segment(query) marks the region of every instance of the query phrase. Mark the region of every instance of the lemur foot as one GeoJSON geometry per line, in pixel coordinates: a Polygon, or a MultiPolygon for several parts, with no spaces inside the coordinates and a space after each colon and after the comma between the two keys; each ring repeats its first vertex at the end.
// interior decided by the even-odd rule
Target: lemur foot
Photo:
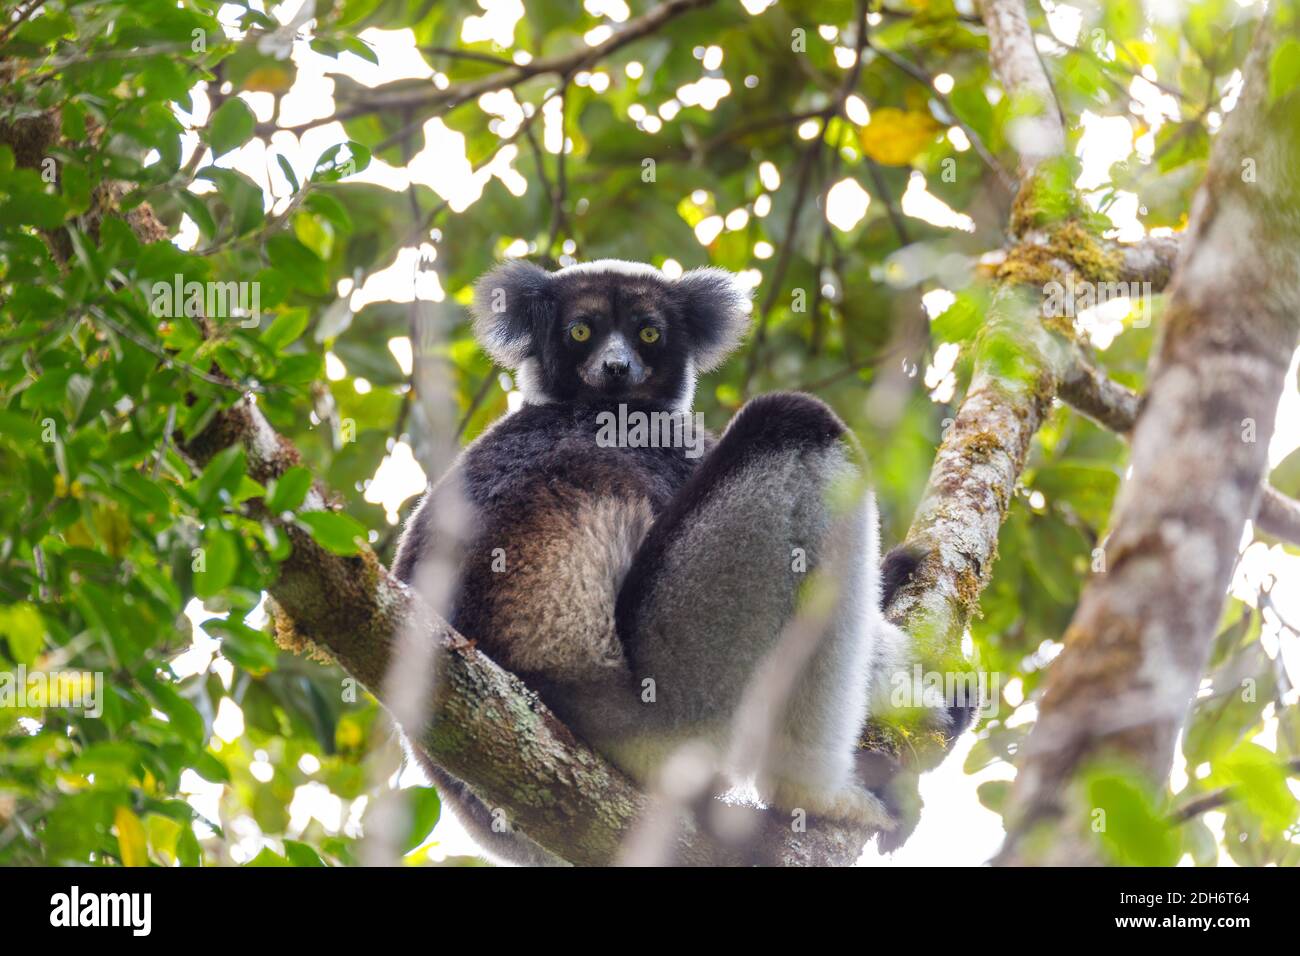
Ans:
{"type": "Polygon", "coordinates": [[[885,830],[893,830],[899,823],[878,796],[864,789],[849,785],[833,792],[817,791],[797,782],[777,780],[767,792],[765,800],[769,805],[791,810],[803,810],[810,816],[818,817],[885,830]]]}

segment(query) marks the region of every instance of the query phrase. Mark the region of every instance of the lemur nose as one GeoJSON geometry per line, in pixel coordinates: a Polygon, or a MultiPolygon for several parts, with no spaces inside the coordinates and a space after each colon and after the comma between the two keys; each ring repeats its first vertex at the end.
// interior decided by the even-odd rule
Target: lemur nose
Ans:
{"type": "Polygon", "coordinates": [[[616,378],[621,378],[627,376],[629,369],[629,364],[625,361],[604,361],[603,366],[604,372],[609,376],[616,378]]]}

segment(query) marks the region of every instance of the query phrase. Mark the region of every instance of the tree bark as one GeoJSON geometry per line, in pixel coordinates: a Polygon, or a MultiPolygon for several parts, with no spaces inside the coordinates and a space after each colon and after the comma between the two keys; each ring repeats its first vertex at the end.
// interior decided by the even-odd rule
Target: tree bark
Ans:
{"type": "Polygon", "coordinates": [[[1065,649],[1048,671],[1036,725],[1029,735],[1006,815],[1009,836],[998,861],[1006,865],[1101,862],[1086,829],[1092,818],[1080,778],[1089,768],[1111,761],[1136,769],[1158,787],[1170,772],[1175,740],[1200,681],[1224,600],[1244,522],[1256,511],[1279,394],[1296,340],[1300,298],[1300,178],[1300,115],[1294,90],[1270,101],[1269,62],[1283,36],[1296,37],[1296,9],[1293,3],[1274,3],[1245,66],[1242,96],[1214,144],[1207,176],[1196,197],[1166,309],[1164,332],[1133,434],[1131,473],[1116,504],[1112,534],[1105,546],[1106,570],[1089,581],[1065,638],[1065,649]]]}
{"type": "MultiPolygon", "coordinates": [[[[1073,407],[1109,429],[1126,436],[1134,427],[1142,400],[1140,395],[1109,379],[1085,360],[1079,351],[1075,349],[1062,379],[1059,397],[1073,407]]],[[[1300,545],[1300,503],[1265,482],[1261,490],[1259,505],[1253,519],[1258,530],[1285,542],[1300,545]]]]}
{"type": "Polygon", "coordinates": [[[1055,95],[1038,53],[1022,0],[981,0],[980,11],[987,30],[991,66],[1012,101],[1034,106],[1034,111],[1016,121],[1019,125],[1011,131],[1011,137],[1020,157],[1019,170],[1022,190],[1031,183],[1036,169],[1043,161],[1063,154],[1065,150],[1065,127],[1055,95]]]}

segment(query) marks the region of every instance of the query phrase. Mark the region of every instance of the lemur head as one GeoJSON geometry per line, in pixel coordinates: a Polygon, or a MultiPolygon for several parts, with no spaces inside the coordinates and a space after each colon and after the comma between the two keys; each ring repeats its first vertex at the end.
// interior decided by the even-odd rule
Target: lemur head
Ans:
{"type": "Polygon", "coordinates": [[[673,280],[653,266],[616,260],[601,260],[567,267],[552,273],[520,259],[500,264],[476,283],[473,309],[476,337],[496,362],[513,370],[527,402],[587,400],[656,401],[686,409],[692,402],[696,373],[715,369],[741,341],[749,322],[749,294],[734,275],[718,268],[694,269],[673,280]]]}

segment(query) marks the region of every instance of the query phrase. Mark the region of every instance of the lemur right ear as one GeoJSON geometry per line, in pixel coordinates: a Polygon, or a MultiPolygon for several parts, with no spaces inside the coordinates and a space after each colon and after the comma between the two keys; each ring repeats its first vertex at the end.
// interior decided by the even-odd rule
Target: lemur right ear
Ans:
{"type": "Polygon", "coordinates": [[[542,334],[544,324],[553,317],[554,303],[550,290],[551,275],[540,267],[526,261],[515,259],[501,263],[477,281],[471,307],[475,337],[493,360],[506,368],[515,369],[527,358],[536,337],[542,334]]]}
{"type": "Polygon", "coordinates": [[[693,358],[699,372],[707,372],[719,366],[740,343],[749,327],[751,310],[750,291],[735,274],[715,266],[692,269],[674,281],[673,288],[694,344],[693,358]]]}

